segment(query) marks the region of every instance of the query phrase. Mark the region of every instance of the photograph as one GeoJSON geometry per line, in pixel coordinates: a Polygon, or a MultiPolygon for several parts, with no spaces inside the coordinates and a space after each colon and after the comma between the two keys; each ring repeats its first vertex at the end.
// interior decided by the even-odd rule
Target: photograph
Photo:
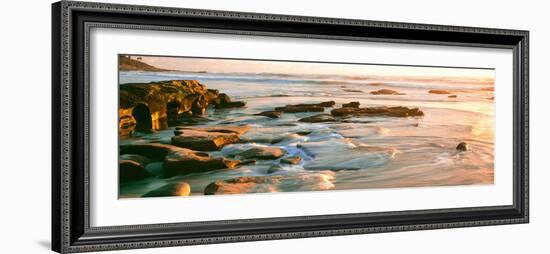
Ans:
{"type": "Polygon", "coordinates": [[[475,185],[493,185],[494,181],[495,91],[495,68],[436,66],[299,61],[264,59],[246,59],[118,54],[118,170],[119,198],[135,198],[270,193],[475,185]]]}

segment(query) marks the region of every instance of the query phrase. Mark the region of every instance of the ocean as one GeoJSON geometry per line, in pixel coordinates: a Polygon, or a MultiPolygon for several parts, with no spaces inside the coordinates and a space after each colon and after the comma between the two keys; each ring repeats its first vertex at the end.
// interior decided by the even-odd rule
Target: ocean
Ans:
{"type": "MultiPolygon", "coordinates": [[[[184,181],[190,184],[192,195],[201,195],[206,185],[214,181],[244,176],[285,175],[284,181],[264,191],[269,192],[279,192],[439,186],[494,184],[494,96],[493,81],[467,78],[421,77],[373,77],[334,75],[289,75],[266,73],[209,73],[120,71],[119,84],[147,82],[178,79],[197,80],[207,87],[227,94],[234,100],[241,100],[247,103],[245,108],[217,110],[209,107],[206,114],[208,121],[203,125],[250,125],[252,129],[241,137],[245,142],[226,146],[221,150],[210,153],[214,156],[228,157],[252,147],[261,146],[273,146],[283,148],[289,155],[301,155],[302,161],[296,165],[280,164],[276,161],[263,161],[229,170],[220,170],[168,178],[151,178],[120,186],[120,197],[136,197],[170,182],[184,181]],[[336,101],[335,109],[352,101],[360,102],[361,107],[380,106],[395,106],[418,107],[425,113],[423,117],[354,117],[345,122],[315,123],[301,123],[298,119],[320,113],[286,113],[276,120],[254,114],[288,104],[317,103],[324,101],[336,101]],[[404,95],[376,95],[369,93],[381,89],[391,89],[404,95]],[[428,93],[433,89],[447,90],[456,96],[428,93]],[[465,152],[457,151],[456,146],[461,142],[466,142],[470,149],[465,152]],[[283,169],[271,174],[266,171],[275,164],[283,169]],[[311,132],[307,135],[296,135],[300,132],[311,132]]],[[[121,145],[145,142],[170,143],[175,125],[165,130],[120,139],[121,145]]]]}

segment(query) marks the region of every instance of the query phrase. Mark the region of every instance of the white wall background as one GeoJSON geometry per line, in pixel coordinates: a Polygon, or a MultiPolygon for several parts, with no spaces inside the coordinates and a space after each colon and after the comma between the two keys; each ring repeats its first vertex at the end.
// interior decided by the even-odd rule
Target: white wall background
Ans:
{"type": "MultiPolygon", "coordinates": [[[[548,7],[545,1],[484,1],[472,0],[448,1],[428,0],[402,1],[363,1],[341,0],[337,1],[295,0],[260,1],[232,0],[189,0],[185,1],[167,0],[118,0],[114,2],[163,5],[211,9],[380,20],[521,29],[531,30],[531,224],[363,235],[256,242],[126,251],[121,253],[331,253],[356,252],[386,253],[515,253],[544,253],[549,250],[544,240],[548,240],[547,228],[550,224],[550,203],[547,196],[550,192],[550,177],[546,142],[550,141],[550,123],[546,111],[550,106],[547,96],[550,91],[550,79],[547,75],[550,41],[548,7]]],[[[0,99],[2,119],[0,126],[0,152],[1,167],[0,188],[2,208],[0,212],[0,253],[48,253],[50,241],[50,37],[50,1],[22,0],[5,2],[0,10],[1,28],[0,67],[0,99]]]]}

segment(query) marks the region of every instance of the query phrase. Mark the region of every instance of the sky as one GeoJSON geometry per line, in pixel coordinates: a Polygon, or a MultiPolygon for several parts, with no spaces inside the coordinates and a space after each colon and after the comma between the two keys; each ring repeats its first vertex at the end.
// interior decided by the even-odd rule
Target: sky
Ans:
{"type": "MultiPolygon", "coordinates": [[[[226,73],[266,73],[289,74],[324,74],[356,76],[389,76],[412,77],[456,77],[482,79],[494,79],[494,69],[453,68],[431,67],[406,66],[388,65],[358,64],[316,63],[306,62],[295,62],[273,61],[221,59],[209,58],[169,57],[163,57],[141,56],[141,61],[159,68],[182,71],[199,72],[226,73]]],[[[135,59],[138,56],[131,56],[135,59]]]]}

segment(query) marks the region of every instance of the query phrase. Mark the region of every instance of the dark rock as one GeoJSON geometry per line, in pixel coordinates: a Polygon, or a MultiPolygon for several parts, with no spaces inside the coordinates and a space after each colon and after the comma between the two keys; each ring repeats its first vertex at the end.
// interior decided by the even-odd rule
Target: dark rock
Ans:
{"type": "Polygon", "coordinates": [[[448,98],[457,98],[457,95],[449,95],[448,98]]]}
{"type": "Polygon", "coordinates": [[[189,149],[182,148],[171,152],[166,156],[164,163],[165,170],[164,173],[164,177],[170,177],[178,175],[184,175],[192,173],[196,173],[222,169],[232,169],[239,165],[240,161],[236,160],[232,160],[220,157],[215,158],[204,152],[197,152],[189,149]]]}
{"type": "Polygon", "coordinates": [[[381,116],[400,117],[419,116],[423,116],[424,114],[420,109],[416,108],[411,108],[398,106],[396,107],[378,107],[356,108],[347,107],[345,108],[340,108],[332,110],[331,113],[332,115],[337,117],[348,116],[381,116]]]}
{"type": "Polygon", "coordinates": [[[318,123],[323,122],[333,122],[337,120],[331,115],[329,114],[319,114],[317,115],[316,115],[299,119],[299,122],[318,123]]]}
{"type": "Polygon", "coordinates": [[[238,165],[240,166],[254,164],[258,161],[252,159],[251,160],[247,160],[241,161],[238,165]]]}
{"type": "Polygon", "coordinates": [[[343,103],[342,107],[348,107],[355,108],[359,108],[360,104],[360,102],[352,102],[344,104],[343,103]]]}
{"type": "Polygon", "coordinates": [[[151,191],[150,191],[145,194],[141,196],[143,197],[157,197],[178,196],[188,196],[191,192],[191,187],[188,183],[184,182],[181,182],[177,183],[170,183],[151,191]]]}
{"type": "Polygon", "coordinates": [[[234,108],[243,107],[247,104],[246,103],[242,101],[232,101],[230,97],[226,94],[224,93],[220,93],[217,97],[214,104],[216,109],[234,108]]]}
{"type": "Polygon", "coordinates": [[[451,94],[451,92],[447,90],[439,89],[432,89],[434,90],[429,90],[429,93],[436,94],[451,94]]]}
{"type": "Polygon", "coordinates": [[[364,93],[364,91],[355,89],[344,89],[342,90],[346,92],[359,93],[364,93]]]}
{"type": "Polygon", "coordinates": [[[163,160],[169,152],[174,151],[180,148],[175,146],[165,144],[155,143],[149,143],[147,144],[138,144],[125,146],[121,146],[120,151],[121,156],[127,154],[140,155],[148,158],[154,161],[159,161],[163,160]]]}
{"type": "Polygon", "coordinates": [[[146,165],[152,161],[148,158],[144,156],[136,154],[121,154],[119,157],[120,160],[129,160],[137,162],[143,165],[146,165]]]}
{"type": "Polygon", "coordinates": [[[309,112],[323,112],[325,107],[332,107],[336,104],[335,101],[327,101],[325,102],[309,104],[301,104],[287,105],[283,107],[278,107],[274,109],[277,111],[282,111],[286,113],[290,113],[309,112]]]}
{"type": "Polygon", "coordinates": [[[253,159],[268,160],[280,158],[286,154],[286,150],[276,147],[256,147],[247,150],[238,154],[241,158],[246,159],[253,159]]]}
{"type": "Polygon", "coordinates": [[[456,148],[456,150],[463,151],[468,151],[469,149],[469,147],[467,143],[463,142],[462,142],[458,144],[456,148]]]}
{"type": "Polygon", "coordinates": [[[122,182],[120,183],[131,181],[143,179],[149,177],[150,175],[145,169],[145,165],[133,160],[119,160],[119,182],[122,182]]]}
{"type": "Polygon", "coordinates": [[[312,131],[308,130],[306,131],[299,131],[295,133],[302,136],[306,136],[312,133],[312,131]]]}
{"type": "Polygon", "coordinates": [[[405,95],[405,93],[400,93],[396,91],[388,89],[379,89],[381,90],[371,91],[370,94],[377,95],[405,95]]]}
{"type": "Polygon", "coordinates": [[[271,174],[279,171],[283,169],[282,168],[280,165],[272,165],[269,169],[268,167],[267,174],[271,174]]]}
{"type": "Polygon", "coordinates": [[[255,115],[268,117],[273,119],[276,118],[280,118],[283,112],[281,111],[266,111],[256,114],[255,115]]]}
{"type": "Polygon", "coordinates": [[[301,161],[301,157],[299,156],[294,156],[290,157],[281,158],[280,163],[285,164],[299,164],[301,161]]]}
{"type": "Polygon", "coordinates": [[[302,106],[296,107],[298,106],[287,106],[283,107],[279,107],[275,108],[275,110],[280,111],[282,111],[286,113],[292,113],[311,112],[322,112],[324,111],[324,107],[318,106],[302,106]]]}
{"type": "Polygon", "coordinates": [[[387,85],[385,83],[381,82],[374,82],[372,83],[368,83],[369,86],[378,86],[387,85]]]}

